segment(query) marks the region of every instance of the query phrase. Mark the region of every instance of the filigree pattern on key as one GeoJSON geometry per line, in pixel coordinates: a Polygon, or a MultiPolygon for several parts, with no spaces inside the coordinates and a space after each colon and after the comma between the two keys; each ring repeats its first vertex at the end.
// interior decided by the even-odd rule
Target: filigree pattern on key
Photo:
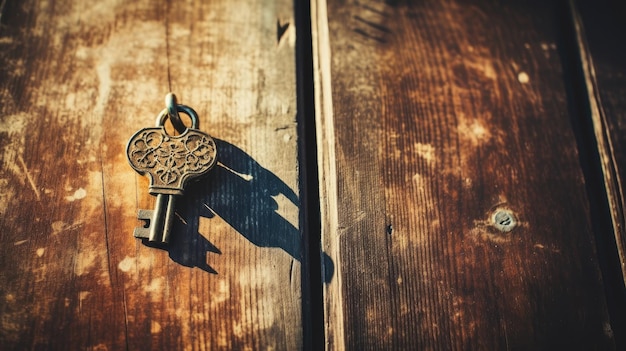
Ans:
{"type": "Polygon", "coordinates": [[[188,130],[180,136],[168,136],[161,127],[142,129],[131,138],[128,145],[128,155],[131,166],[142,174],[149,173],[151,178],[151,188],[169,188],[174,193],[181,191],[188,175],[196,175],[206,173],[216,161],[216,147],[214,142],[207,134],[194,130],[188,130]]]}

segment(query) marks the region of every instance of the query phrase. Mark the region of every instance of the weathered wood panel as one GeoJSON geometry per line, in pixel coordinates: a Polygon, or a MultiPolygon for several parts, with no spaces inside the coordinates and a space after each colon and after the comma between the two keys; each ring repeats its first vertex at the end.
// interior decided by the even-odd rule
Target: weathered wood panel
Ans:
{"type": "Polygon", "coordinates": [[[592,122],[591,129],[596,140],[607,192],[612,224],[620,255],[622,275],[626,277],[626,218],[624,212],[626,200],[623,189],[626,178],[626,100],[626,49],[623,45],[622,34],[626,29],[623,19],[626,14],[626,8],[620,1],[604,0],[600,2],[579,2],[578,6],[573,2],[574,18],[577,34],[577,42],[581,57],[581,70],[584,76],[586,92],[590,102],[589,107],[592,122]]]}
{"type": "Polygon", "coordinates": [[[569,80],[579,112],[574,124],[579,142],[581,161],[585,173],[600,257],[606,294],[610,308],[609,312],[618,350],[626,347],[624,331],[626,327],[626,306],[625,271],[626,238],[623,185],[626,174],[624,169],[626,140],[624,135],[626,79],[626,51],[621,44],[620,34],[626,29],[623,22],[626,8],[620,1],[607,0],[592,2],[571,0],[568,4],[571,17],[569,27],[573,38],[567,42],[569,46],[569,71],[573,77],[569,80]]]}
{"type": "Polygon", "coordinates": [[[3,1],[0,35],[0,143],[2,159],[0,171],[0,341],[3,349],[45,349],[299,349],[302,345],[299,217],[294,46],[295,30],[291,1],[254,1],[250,0],[196,2],[142,1],[3,1]],[[168,90],[176,93],[180,102],[194,107],[200,116],[200,128],[218,138],[220,165],[205,179],[194,185],[178,208],[172,245],[168,251],[146,246],[132,236],[137,208],[152,208],[154,200],[147,192],[148,181],[128,167],[124,144],[135,130],[152,125],[168,90]]]}
{"type": "Polygon", "coordinates": [[[558,47],[556,2],[526,2],[515,4],[490,1],[328,1],[320,0],[313,5],[316,60],[318,131],[324,248],[336,266],[335,277],[325,288],[327,348],[332,349],[555,349],[610,349],[615,348],[596,256],[583,175],[579,164],[558,47]]]}

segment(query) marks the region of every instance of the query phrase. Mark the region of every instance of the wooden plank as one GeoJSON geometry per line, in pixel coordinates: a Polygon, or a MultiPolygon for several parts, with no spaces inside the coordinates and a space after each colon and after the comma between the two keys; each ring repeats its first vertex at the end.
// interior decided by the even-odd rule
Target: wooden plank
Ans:
{"type": "Polygon", "coordinates": [[[329,261],[321,260],[324,285],[323,289],[324,323],[324,340],[327,348],[341,348],[344,344],[344,325],[342,287],[342,275],[340,262],[335,262],[341,257],[338,242],[330,239],[338,233],[338,194],[336,177],[337,169],[335,150],[335,136],[331,92],[331,76],[328,22],[328,15],[325,1],[311,1],[311,37],[312,41],[314,93],[317,153],[320,205],[320,228],[321,250],[328,255],[329,261]],[[327,265],[332,262],[332,269],[327,265]]]}
{"type": "Polygon", "coordinates": [[[619,254],[622,276],[626,278],[626,218],[624,211],[626,200],[623,189],[626,178],[626,170],[623,166],[626,162],[626,86],[626,51],[620,44],[618,33],[622,33],[626,29],[623,22],[626,9],[620,2],[605,0],[599,3],[580,2],[580,6],[576,6],[576,2],[571,1],[574,13],[574,23],[577,36],[577,43],[580,54],[585,88],[588,98],[593,133],[599,154],[603,176],[603,180],[607,190],[612,225],[619,254]]]}
{"type": "Polygon", "coordinates": [[[489,1],[423,1],[417,2],[319,1],[313,5],[320,173],[323,226],[323,247],[335,263],[335,276],[325,288],[327,349],[611,349],[615,347],[598,265],[583,178],[571,125],[557,42],[555,2],[498,3],[489,1]]]}
{"type": "Polygon", "coordinates": [[[620,2],[609,0],[591,3],[571,0],[568,5],[570,18],[565,28],[572,33],[572,39],[565,42],[570,52],[568,65],[572,78],[568,82],[572,89],[579,112],[574,124],[581,151],[581,161],[584,167],[599,253],[610,316],[618,350],[626,347],[624,332],[626,325],[626,295],[625,276],[626,238],[623,185],[626,172],[622,166],[626,160],[624,149],[626,141],[621,132],[624,121],[625,100],[622,96],[626,90],[626,67],[622,62],[626,56],[626,51],[621,46],[615,35],[624,31],[623,18],[626,13],[626,7],[620,2]]]}
{"type": "Polygon", "coordinates": [[[7,1],[3,9],[0,43],[0,127],[2,158],[0,173],[0,344],[7,349],[266,349],[297,349],[302,347],[299,214],[294,46],[295,30],[291,0],[263,1],[248,0],[174,3],[166,1],[7,1]],[[132,237],[138,208],[152,208],[154,200],[148,193],[148,179],[135,174],[126,161],[125,144],[135,130],[153,125],[156,114],[164,107],[163,98],[168,91],[176,92],[180,102],[192,106],[200,115],[200,128],[218,139],[220,165],[206,178],[193,185],[178,207],[173,241],[169,250],[148,247],[132,237]]]}

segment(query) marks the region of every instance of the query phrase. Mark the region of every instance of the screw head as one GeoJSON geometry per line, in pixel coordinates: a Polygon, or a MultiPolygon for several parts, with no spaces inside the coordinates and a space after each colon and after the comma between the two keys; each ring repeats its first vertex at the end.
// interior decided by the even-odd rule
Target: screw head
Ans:
{"type": "Polygon", "coordinates": [[[513,230],[517,225],[517,220],[514,214],[511,210],[507,209],[498,209],[494,211],[491,217],[491,220],[494,227],[500,231],[507,233],[513,230]]]}

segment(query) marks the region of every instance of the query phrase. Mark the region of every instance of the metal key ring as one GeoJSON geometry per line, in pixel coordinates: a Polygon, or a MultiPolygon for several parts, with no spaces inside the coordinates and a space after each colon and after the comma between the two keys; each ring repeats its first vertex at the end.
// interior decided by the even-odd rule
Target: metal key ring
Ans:
{"type": "Polygon", "coordinates": [[[178,106],[176,96],[171,92],[166,95],[165,100],[166,107],[168,111],[169,118],[172,124],[177,131],[182,134],[185,130],[187,128],[181,120],[177,110],[176,106],[178,106]]]}
{"type": "MultiPolygon", "coordinates": [[[[182,112],[188,115],[191,119],[192,124],[190,128],[186,126],[180,121],[184,128],[183,131],[177,130],[182,134],[187,128],[198,129],[198,116],[196,112],[191,107],[184,105],[176,105],[177,112],[182,112]]],[[[169,112],[168,108],[163,109],[158,115],[156,119],[156,127],[160,127],[164,125],[166,118],[171,118],[169,112]]]]}

